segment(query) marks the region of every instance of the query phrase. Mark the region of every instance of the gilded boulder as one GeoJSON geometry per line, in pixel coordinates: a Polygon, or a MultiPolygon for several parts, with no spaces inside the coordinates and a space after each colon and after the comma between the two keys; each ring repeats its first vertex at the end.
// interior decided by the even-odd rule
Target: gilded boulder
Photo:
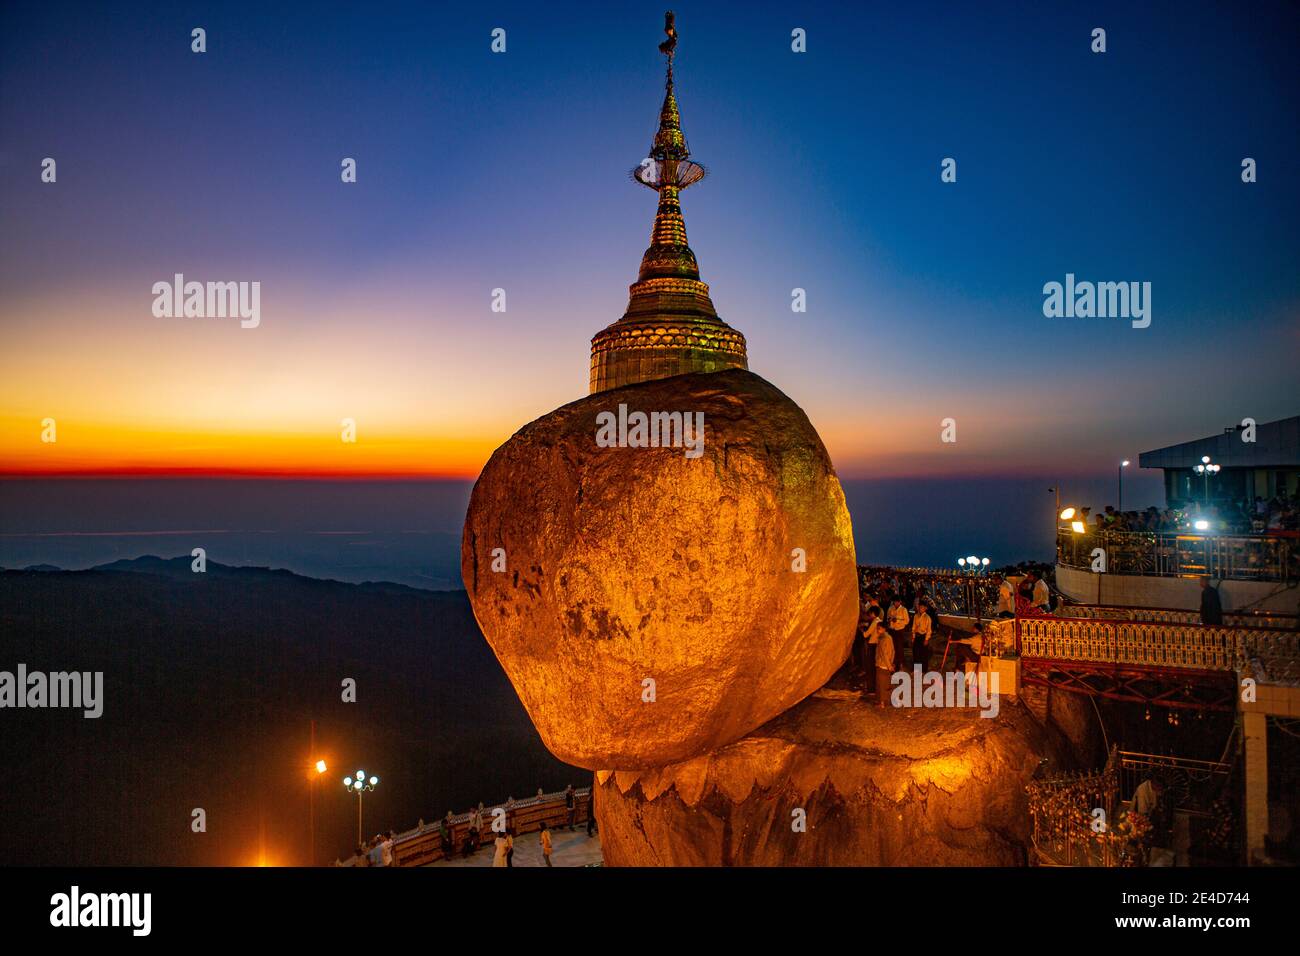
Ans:
{"type": "Polygon", "coordinates": [[[743,369],[648,381],[599,393],[562,407],[524,427],[492,455],[473,491],[462,541],[462,573],[477,620],[543,739],[557,758],[585,768],[648,768],[676,762],[730,744],[818,689],[846,658],[857,620],[856,568],[850,521],[841,487],[822,443],[804,412],[770,383],[743,369]]]}

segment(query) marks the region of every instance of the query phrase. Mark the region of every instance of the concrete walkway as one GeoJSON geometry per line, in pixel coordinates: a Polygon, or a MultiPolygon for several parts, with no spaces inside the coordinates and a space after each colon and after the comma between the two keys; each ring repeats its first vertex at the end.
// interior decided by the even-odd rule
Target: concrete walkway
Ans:
{"type": "MultiPolygon", "coordinates": [[[[588,838],[584,823],[571,832],[566,828],[551,829],[553,849],[552,860],[553,867],[581,867],[603,862],[599,834],[588,838]]],[[[537,831],[515,837],[514,867],[545,867],[540,845],[540,835],[537,831]]],[[[450,860],[440,860],[428,865],[438,867],[491,867],[495,850],[493,844],[489,842],[468,858],[458,855],[450,860]]]]}

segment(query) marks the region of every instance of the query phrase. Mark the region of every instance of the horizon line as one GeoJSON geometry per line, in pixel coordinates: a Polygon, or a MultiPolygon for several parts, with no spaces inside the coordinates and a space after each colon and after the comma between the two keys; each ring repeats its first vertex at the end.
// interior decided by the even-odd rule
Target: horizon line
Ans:
{"type": "MultiPolygon", "coordinates": [[[[47,480],[248,480],[323,482],[475,482],[481,473],[415,472],[302,471],[282,469],[229,469],[141,468],[137,469],[34,470],[0,470],[0,481],[47,480]]],[[[966,472],[877,474],[869,475],[836,473],[839,481],[867,481],[1004,480],[1056,482],[1109,476],[1109,468],[1094,470],[992,472],[975,469],[966,472]]],[[[1147,468],[1141,471],[1159,471],[1147,468]]]]}

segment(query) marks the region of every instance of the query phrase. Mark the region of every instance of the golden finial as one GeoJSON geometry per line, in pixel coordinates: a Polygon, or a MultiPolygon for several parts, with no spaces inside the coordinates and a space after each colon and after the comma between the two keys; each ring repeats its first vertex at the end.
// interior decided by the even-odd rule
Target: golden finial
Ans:
{"type": "Polygon", "coordinates": [[[628,384],[694,372],[716,371],[728,368],[748,368],[744,336],[717,317],[707,286],[700,278],[695,255],[689,246],[678,193],[706,176],[704,167],[690,159],[673,87],[672,69],[677,39],[674,13],[665,15],[665,40],[658,48],[668,59],[666,90],[657,131],[648,157],[630,172],[633,179],[660,194],[649,247],[643,256],[637,281],[629,288],[629,305],[622,319],[598,333],[592,340],[590,388],[593,393],[628,384]]]}
{"type": "Polygon", "coordinates": [[[667,56],[667,84],[671,88],[673,59],[677,41],[677,33],[675,27],[675,14],[668,10],[665,14],[665,24],[664,31],[668,38],[659,45],[659,51],[667,56]]]}

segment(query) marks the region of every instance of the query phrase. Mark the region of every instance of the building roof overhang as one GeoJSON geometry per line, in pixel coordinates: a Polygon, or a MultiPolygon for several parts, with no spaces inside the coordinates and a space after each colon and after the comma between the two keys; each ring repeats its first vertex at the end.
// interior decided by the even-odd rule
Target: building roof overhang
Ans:
{"type": "Polygon", "coordinates": [[[1300,414],[1289,418],[1256,425],[1254,442],[1243,440],[1246,431],[1238,424],[1220,434],[1144,452],[1139,455],[1139,467],[1171,469],[1195,467],[1205,455],[1223,468],[1300,468],[1300,414]]]}

